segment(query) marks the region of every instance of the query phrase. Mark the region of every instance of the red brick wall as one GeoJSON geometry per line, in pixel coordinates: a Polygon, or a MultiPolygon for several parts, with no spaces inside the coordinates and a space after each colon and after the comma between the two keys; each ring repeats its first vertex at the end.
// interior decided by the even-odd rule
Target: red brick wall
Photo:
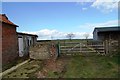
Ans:
{"type": "Polygon", "coordinates": [[[2,23],[0,21],[0,72],[2,72],[2,64],[1,66],[2,60],[2,53],[1,55],[2,51],[2,23]]]}
{"type": "Polygon", "coordinates": [[[2,64],[4,64],[8,63],[12,61],[18,57],[18,42],[16,30],[16,27],[11,25],[6,24],[2,24],[2,64]]]}

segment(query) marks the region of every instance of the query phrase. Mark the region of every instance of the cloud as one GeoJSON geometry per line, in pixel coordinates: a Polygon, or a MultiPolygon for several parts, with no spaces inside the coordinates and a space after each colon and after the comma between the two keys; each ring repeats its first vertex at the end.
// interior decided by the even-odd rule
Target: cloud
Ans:
{"type": "MultiPolygon", "coordinates": [[[[34,34],[38,35],[38,40],[51,40],[51,38],[54,39],[67,39],[66,36],[69,32],[61,32],[57,30],[41,29],[43,30],[33,32],[21,31],[24,33],[34,34]]],[[[82,39],[85,37],[83,35],[87,32],[71,32],[75,35],[74,39],[82,39]]],[[[92,38],[92,33],[87,33],[90,34],[89,38],[92,38]]]]}
{"type": "Polygon", "coordinates": [[[117,23],[120,23],[120,20],[112,20],[108,21],[99,23],[86,23],[82,25],[79,26],[80,30],[84,30],[89,31],[87,32],[92,31],[93,31],[95,27],[111,27],[120,25],[120,24],[117,23]],[[86,29],[87,29],[88,30],[86,30],[86,29]]]}
{"type": "Polygon", "coordinates": [[[118,20],[113,20],[109,21],[100,23],[91,23],[93,24],[89,23],[91,24],[88,23],[89,26],[93,25],[91,26],[95,26],[98,27],[96,26],[101,27],[107,27],[114,26],[118,26],[118,20]]]}
{"type": "Polygon", "coordinates": [[[107,1],[103,0],[96,0],[96,2],[95,0],[91,6],[92,7],[93,7],[105,13],[108,13],[114,11],[112,10],[117,10],[118,8],[118,4],[119,0],[105,0],[107,1]]]}
{"type": "MultiPolygon", "coordinates": [[[[85,39],[84,34],[88,33],[90,35],[89,38],[92,38],[93,36],[93,34],[92,33],[95,27],[105,27],[118,26],[118,20],[111,20],[113,21],[109,21],[101,23],[87,23],[83,25],[80,25],[79,28],[82,28],[80,29],[84,31],[80,32],[82,31],[78,32],[72,32],[75,36],[74,39],[85,39]],[[88,30],[90,31],[85,31],[88,30]]],[[[58,30],[54,29],[53,30],[47,29],[42,29],[42,30],[31,32],[26,31],[22,31],[22,32],[32,34],[37,34],[38,36],[38,40],[44,40],[59,39],[67,39],[66,36],[68,33],[71,33],[69,32],[62,32],[58,30]]]]}
{"type": "Polygon", "coordinates": [[[120,0],[84,0],[86,1],[81,0],[80,3],[78,0],[77,5],[86,6],[88,7],[86,8],[83,7],[82,10],[85,10],[90,7],[97,9],[104,13],[109,13],[115,10],[118,10],[118,7],[120,7],[120,5],[118,5],[118,4],[120,0]],[[87,5],[87,2],[91,2],[91,4],[89,5],[87,5]]]}
{"type": "Polygon", "coordinates": [[[120,22],[120,20],[110,20],[112,21],[109,21],[101,23],[94,23],[93,26],[95,26],[98,27],[96,26],[101,27],[109,27],[114,26],[118,26],[118,21],[120,22]]]}

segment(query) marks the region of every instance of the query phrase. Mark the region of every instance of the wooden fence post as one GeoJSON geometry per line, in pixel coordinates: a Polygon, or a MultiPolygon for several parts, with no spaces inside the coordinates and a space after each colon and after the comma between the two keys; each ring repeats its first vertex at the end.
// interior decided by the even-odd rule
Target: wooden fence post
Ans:
{"type": "Polygon", "coordinates": [[[60,56],[60,43],[58,41],[58,56],[60,56]]]}
{"type": "Polygon", "coordinates": [[[103,48],[104,54],[106,53],[105,48],[105,42],[104,40],[102,46],[103,44],[103,48]]]}
{"type": "Polygon", "coordinates": [[[105,54],[108,54],[109,49],[108,51],[109,45],[107,40],[105,40],[105,54]]]}
{"type": "Polygon", "coordinates": [[[81,52],[81,43],[79,43],[80,47],[80,54],[81,52]]]}

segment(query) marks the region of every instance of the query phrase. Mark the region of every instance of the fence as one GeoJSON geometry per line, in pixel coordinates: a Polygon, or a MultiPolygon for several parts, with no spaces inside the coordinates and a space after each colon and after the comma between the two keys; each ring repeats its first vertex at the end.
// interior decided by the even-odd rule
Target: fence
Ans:
{"type": "Polygon", "coordinates": [[[62,55],[80,55],[89,53],[90,54],[96,53],[99,54],[105,54],[105,51],[104,42],[100,42],[96,41],[98,42],[94,41],[89,41],[91,42],[60,42],[59,45],[59,53],[62,55]]]}
{"type": "Polygon", "coordinates": [[[116,52],[120,47],[119,46],[119,41],[115,40],[105,40],[104,42],[105,50],[106,54],[112,54],[116,52]]]}

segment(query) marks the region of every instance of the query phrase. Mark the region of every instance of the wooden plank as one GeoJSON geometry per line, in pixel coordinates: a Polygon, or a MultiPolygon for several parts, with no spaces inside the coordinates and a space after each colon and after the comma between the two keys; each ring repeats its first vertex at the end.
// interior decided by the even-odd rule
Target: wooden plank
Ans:
{"type": "Polygon", "coordinates": [[[87,45],[91,47],[93,46],[102,47],[105,45],[87,45]]]}
{"type": "Polygon", "coordinates": [[[93,53],[97,51],[75,51],[63,52],[61,50],[61,53],[93,53]]]}
{"type": "MultiPolygon", "coordinates": [[[[75,46],[59,46],[62,48],[73,48],[75,46]]],[[[78,45],[78,47],[79,47],[79,46],[78,45]]]]}
{"type": "Polygon", "coordinates": [[[95,48],[95,50],[104,50],[106,48],[95,48]]]}
{"type": "MultiPolygon", "coordinates": [[[[76,48],[70,47],[63,47],[60,49],[73,49],[71,48],[76,49],[77,48],[78,49],[79,48],[80,50],[80,47],[74,47],[76,48]]],[[[85,49],[87,47],[81,47],[81,49],[85,49]]]]}
{"type": "Polygon", "coordinates": [[[67,42],[63,43],[65,42],[60,42],[60,44],[79,44],[79,42],[67,42]]]}
{"type": "Polygon", "coordinates": [[[64,51],[71,50],[79,50],[79,51],[84,50],[91,50],[87,48],[81,48],[82,49],[80,50],[80,48],[74,48],[75,49],[67,48],[62,48],[61,51],[62,51],[66,50],[64,51]]]}
{"type": "MultiPolygon", "coordinates": [[[[87,50],[81,50],[83,51],[77,50],[69,50],[71,51],[67,50],[61,50],[61,52],[97,52],[98,51],[87,50]]],[[[100,52],[104,52],[104,50],[98,50],[99,53],[100,52]]]]}
{"type": "MultiPolygon", "coordinates": [[[[61,51],[74,51],[72,50],[76,51],[81,51],[84,50],[89,51],[87,50],[91,51],[91,49],[87,48],[81,48],[82,49],[80,50],[80,48],[76,48],[73,49],[69,48],[71,49],[67,48],[62,48],[61,51]]],[[[99,49],[97,50],[101,50],[103,49],[99,49]]]]}

